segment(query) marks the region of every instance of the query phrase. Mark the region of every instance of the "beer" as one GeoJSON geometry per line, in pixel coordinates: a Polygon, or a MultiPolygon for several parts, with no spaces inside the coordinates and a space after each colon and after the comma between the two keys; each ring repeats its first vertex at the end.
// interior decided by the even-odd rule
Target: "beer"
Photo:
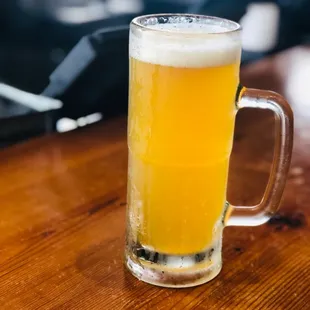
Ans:
{"type": "Polygon", "coordinates": [[[236,110],[235,105],[235,98],[238,82],[240,59],[240,42],[225,36],[223,28],[209,25],[185,24],[159,24],[152,26],[155,31],[143,33],[140,37],[131,32],[130,45],[130,83],[128,137],[129,156],[128,185],[128,218],[132,237],[136,243],[147,249],[164,254],[183,255],[199,253],[212,246],[216,238],[217,229],[221,224],[226,198],[226,189],[236,110]]]}
{"type": "Polygon", "coordinates": [[[128,195],[125,264],[132,275],[145,282],[159,286],[175,288],[196,286],[208,282],[218,275],[222,266],[222,238],[224,226],[257,226],[267,222],[273,214],[277,211],[284,188],[292,153],[293,117],[290,107],[283,97],[273,92],[238,87],[241,46],[241,27],[235,22],[216,17],[190,14],[156,14],[136,17],[131,23],[129,44],[130,64],[128,134],[129,163],[128,168],[128,195]],[[234,206],[226,203],[226,190],[236,113],[242,108],[267,109],[275,114],[275,141],[274,158],[267,187],[261,202],[254,206],[234,206]]]}

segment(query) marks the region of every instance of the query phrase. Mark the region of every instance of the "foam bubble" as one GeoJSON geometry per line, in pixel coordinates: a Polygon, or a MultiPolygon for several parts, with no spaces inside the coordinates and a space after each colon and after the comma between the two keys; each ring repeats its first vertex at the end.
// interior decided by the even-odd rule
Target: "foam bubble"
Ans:
{"type": "Polygon", "coordinates": [[[129,52],[130,56],[141,61],[160,65],[178,67],[205,67],[226,65],[240,61],[241,45],[239,34],[233,33],[229,33],[229,29],[220,25],[216,25],[193,23],[176,23],[174,24],[162,24],[148,25],[147,27],[155,31],[151,31],[139,30],[130,32],[130,41],[129,52]]]}

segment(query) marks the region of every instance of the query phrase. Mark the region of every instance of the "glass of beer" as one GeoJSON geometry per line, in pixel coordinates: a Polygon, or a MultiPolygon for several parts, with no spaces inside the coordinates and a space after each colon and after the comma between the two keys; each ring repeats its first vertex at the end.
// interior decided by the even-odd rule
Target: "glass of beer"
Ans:
{"type": "Polygon", "coordinates": [[[190,287],[210,281],[220,272],[222,263],[221,253],[223,227],[232,225],[253,226],[265,223],[277,210],[283,191],[289,167],[292,149],[293,119],[290,107],[281,96],[273,92],[243,88],[239,84],[239,71],[241,50],[240,27],[237,23],[220,18],[187,14],[162,14],[137,17],[131,22],[129,50],[130,62],[128,145],[129,151],[127,225],[125,259],[126,266],[136,278],[155,285],[169,287],[190,287]],[[274,112],[276,133],[274,159],[268,185],[260,204],[253,206],[232,206],[226,200],[226,193],[229,163],[232,146],[236,113],[244,107],[249,108],[269,109],[274,112]]]}

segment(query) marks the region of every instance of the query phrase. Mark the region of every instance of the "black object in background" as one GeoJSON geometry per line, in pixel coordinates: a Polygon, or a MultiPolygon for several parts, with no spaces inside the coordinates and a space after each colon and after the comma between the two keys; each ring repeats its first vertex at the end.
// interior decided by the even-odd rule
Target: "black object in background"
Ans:
{"type": "Polygon", "coordinates": [[[73,118],[77,118],[81,116],[97,112],[102,112],[105,116],[109,116],[125,112],[127,108],[128,86],[128,43],[129,29],[127,24],[123,26],[113,27],[100,30],[88,36],[83,37],[63,61],[50,76],[50,82],[46,89],[41,93],[45,96],[60,99],[64,104],[61,115],[73,118]]]}

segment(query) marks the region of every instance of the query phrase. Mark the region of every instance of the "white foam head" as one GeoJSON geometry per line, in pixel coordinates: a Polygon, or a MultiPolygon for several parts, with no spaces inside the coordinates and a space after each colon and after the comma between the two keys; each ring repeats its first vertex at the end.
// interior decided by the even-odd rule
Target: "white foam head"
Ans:
{"type": "Polygon", "coordinates": [[[179,21],[174,23],[172,22],[163,24],[157,23],[145,25],[141,28],[135,26],[135,24],[131,27],[130,36],[129,52],[130,56],[141,61],[160,65],[178,67],[209,67],[220,66],[238,62],[240,61],[241,47],[240,34],[234,31],[226,25],[199,22],[185,22],[179,21]]]}

